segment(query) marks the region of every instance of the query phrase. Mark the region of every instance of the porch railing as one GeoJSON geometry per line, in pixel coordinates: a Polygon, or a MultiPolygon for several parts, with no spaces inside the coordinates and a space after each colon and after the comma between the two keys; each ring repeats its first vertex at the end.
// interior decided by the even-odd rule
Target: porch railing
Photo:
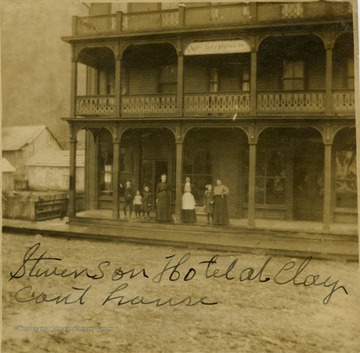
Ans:
{"type": "Polygon", "coordinates": [[[132,13],[123,14],[122,27],[122,31],[128,32],[145,31],[179,27],[179,14],[178,10],[165,10],[161,11],[132,13]]]}
{"type": "MultiPolygon", "coordinates": [[[[325,91],[279,91],[275,92],[261,92],[257,93],[257,114],[270,114],[274,115],[279,114],[321,114],[325,113],[325,91]]],[[[224,93],[218,92],[216,93],[198,93],[184,94],[183,107],[184,114],[233,113],[250,113],[251,102],[249,92],[244,92],[224,93]]],[[[176,95],[130,95],[121,97],[121,115],[137,115],[142,116],[148,114],[177,114],[177,99],[176,95]]],[[[76,98],[76,115],[115,115],[115,96],[82,96],[76,98]]],[[[337,90],[332,92],[332,110],[333,114],[354,114],[355,110],[355,95],[353,90],[337,90]]]]}
{"type": "Polygon", "coordinates": [[[246,112],[250,112],[250,97],[249,93],[210,93],[206,94],[188,94],[184,96],[184,113],[225,113],[246,112]]]}
{"type": "Polygon", "coordinates": [[[81,17],[74,17],[74,24],[73,35],[89,35],[125,32],[158,31],[167,30],[173,28],[191,28],[208,27],[230,25],[238,25],[250,23],[254,24],[268,23],[285,20],[290,21],[322,19],[345,18],[351,18],[352,14],[352,6],[350,2],[325,2],[323,1],[298,3],[290,2],[268,3],[264,1],[263,3],[227,3],[208,6],[210,5],[190,7],[182,6],[177,9],[154,11],[110,14],[101,16],[81,17]]]}
{"type": "Polygon", "coordinates": [[[297,91],[292,92],[262,92],[257,94],[257,109],[259,112],[270,113],[317,113],[325,111],[325,91],[309,91],[305,92],[297,91]]]}
{"type": "Polygon", "coordinates": [[[335,113],[354,113],[355,109],[355,96],[354,91],[345,90],[343,91],[334,91],[332,94],[332,108],[335,113]]]}
{"type": "Polygon", "coordinates": [[[90,115],[105,114],[103,115],[113,114],[115,111],[115,96],[78,96],[76,99],[76,115],[90,115]]]}
{"type": "Polygon", "coordinates": [[[176,112],[176,95],[138,95],[136,96],[130,96],[122,97],[121,102],[121,109],[122,113],[127,114],[153,114],[172,113],[176,112]]]}
{"type": "Polygon", "coordinates": [[[116,14],[111,15],[94,16],[82,17],[76,17],[76,35],[81,35],[102,34],[111,33],[115,32],[119,29],[119,25],[116,14]]]}

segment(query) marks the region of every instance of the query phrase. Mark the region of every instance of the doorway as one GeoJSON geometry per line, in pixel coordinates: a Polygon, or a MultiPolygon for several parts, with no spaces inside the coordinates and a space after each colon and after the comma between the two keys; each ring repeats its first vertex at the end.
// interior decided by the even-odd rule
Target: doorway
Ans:
{"type": "Polygon", "coordinates": [[[323,217],[324,178],[323,144],[320,142],[307,140],[306,143],[298,143],[294,151],[294,181],[293,185],[294,205],[294,219],[298,220],[315,221],[321,221],[323,217]]]}
{"type": "Polygon", "coordinates": [[[157,184],[160,182],[162,173],[168,175],[168,180],[169,182],[168,167],[168,160],[143,160],[142,167],[141,190],[143,190],[144,185],[148,185],[153,197],[153,202],[155,201],[157,184]]]}

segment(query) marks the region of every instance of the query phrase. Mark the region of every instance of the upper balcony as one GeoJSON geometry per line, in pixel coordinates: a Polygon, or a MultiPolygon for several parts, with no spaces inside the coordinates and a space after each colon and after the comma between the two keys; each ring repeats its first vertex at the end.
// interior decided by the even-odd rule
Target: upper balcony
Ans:
{"type": "Polygon", "coordinates": [[[93,36],[135,33],[157,32],[203,28],[215,28],[237,26],[249,26],[285,24],[321,21],[341,20],[345,19],[352,20],[352,6],[350,2],[334,2],[316,1],[318,2],[264,3],[230,3],[202,6],[189,6],[185,3],[179,4],[178,8],[166,10],[127,13],[119,12],[107,15],[84,17],[74,17],[72,36],[93,36]]]}

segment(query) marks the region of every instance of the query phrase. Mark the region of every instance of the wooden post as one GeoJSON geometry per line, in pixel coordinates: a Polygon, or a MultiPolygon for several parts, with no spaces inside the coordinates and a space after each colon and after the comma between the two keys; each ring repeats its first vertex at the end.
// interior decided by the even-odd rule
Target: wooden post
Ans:
{"type": "Polygon", "coordinates": [[[182,218],[182,176],[183,170],[182,172],[183,166],[182,164],[183,160],[183,141],[181,140],[177,140],[176,143],[176,199],[175,212],[176,220],[177,222],[181,222],[182,218]]]}
{"type": "Polygon", "coordinates": [[[323,221],[323,231],[330,231],[330,226],[332,219],[332,209],[331,205],[332,201],[332,143],[325,143],[324,164],[324,198],[323,221]]]}
{"type": "Polygon", "coordinates": [[[252,228],[256,227],[255,226],[255,187],[256,179],[255,181],[256,173],[256,143],[250,141],[249,146],[249,174],[248,189],[249,187],[248,194],[248,226],[252,228]]]}
{"type": "Polygon", "coordinates": [[[120,55],[116,58],[115,69],[115,117],[118,118],[121,116],[121,57],[120,55]]]}
{"type": "Polygon", "coordinates": [[[118,11],[116,14],[116,27],[117,31],[121,32],[123,28],[123,13],[122,11],[118,11]]]}
{"type": "Polygon", "coordinates": [[[327,116],[331,116],[332,114],[332,70],[333,53],[331,47],[327,47],[326,50],[326,84],[325,105],[325,115],[327,116]]]}
{"type": "Polygon", "coordinates": [[[76,156],[77,134],[77,130],[74,126],[70,126],[71,131],[70,142],[70,159],[69,192],[69,204],[68,215],[73,217],[76,216],[76,156]]]}
{"type": "Polygon", "coordinates": [[[179,116],[183,116],[183,108],[184,88],[184,58],[183,53],[181,47],[181,41],[179,41],[178,44],[178,61],[177,82],[177,112],[179,116]]]}
{"type": "Polygon", "coordinates": [[[178,14],[179,18],[178,16],[179,27],[184,27],[185,25],[185,5],[181,4],[183,5],[179,5],[178,14]]]}
{"type": "MultiPolygon", "coordinates": [[[[73,53],[71,69],[71,85],[70,96],[71,94],[70,101],[70,117],[75,117],[76,115],[76,106],[77,86],[77,62],[75,56],[75,54],[73,53]]],[[[73,51],[74,53],[74,49],[73,47],[73,51]]]]}
{"type": "Polygon", "coordinates": [[[119,138],[117,138],[113,140],[113,174],[112,178],[113,200],[113,218],[115,219],[119,219],[119,208],[120,210],[119,203],[119,180],[120,158],[120,142],[119,138]]]}
{"type": "Polygon", "coordinates": [[[257,81],[257,52],[252,50],[251,55],[251,63],[250,84],[250,113],[253,117],[254,116],[256,115],[257,105],[257,89],[256,85],[257,81]]]}

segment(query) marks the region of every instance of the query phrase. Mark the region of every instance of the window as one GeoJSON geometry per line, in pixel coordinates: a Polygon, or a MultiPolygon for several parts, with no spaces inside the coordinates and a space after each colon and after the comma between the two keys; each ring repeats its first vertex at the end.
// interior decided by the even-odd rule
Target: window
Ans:
{"type": "Polygon", "coordinates": [[[105,131],[100,134],[99,155],[99,177],[100,189],[101,195],[106,196],[112,196],[112,176],[113,156],[113,152],[112,137],[110,133],[105,131]]]}
{"type": "Polygon", "coordinates": [[[214,68],[210,69],[210,92],[218,92],[219,87],[219,75],[218,70],[217,68],[214,68]]]}
{"type": "Polygon", "coordinates": [[[355,59],[351,58],[347,60],[347,64],[346,66],[347,70],[346,81],[346,88],[350,89],[354,89],[354,60],[355,59]]]}
{"type": "Polygon", "coordinates": [[[357,184],[356,153],[355,148],[349,147],[336,151],[335,161],[336,175],[336,207],[343,208],[357,208],[357,184]]]}
{"type": "Polygon", "coordinates": [[[237,63],[226,65],[220,68],[214,68],[210,69],[210,92],[229,92],[250,91],[250,69],[248,65],[244,65],[237,63]]]}
{"type": "Polygon", "coordinates": [[[183,162],[183,169],[184,177],[191,177],[191,184],[193,184],[193,192],[196,202],[201,204],[203,201],[203,195],[205,190],[205,186],[212,183],[212,177],[211,172],[212,168],[211,159],[209,151],[196,151],[194,152],[186,153],[183,162]]]}
{"type": "Polygon", "coordinates": [[[177,66],[175,65],[167,65],[162,67],[160,74],[159,85],[159,89],[160,93],[165,94],[172,94],[177,92],[177,66]]]}
{"type": "MultiPolygon", "coordinates": [[[[282,150],[273,149],[273,150],[257,151],[256,162],[255,198],[255,203],[258,205],[285,205],[286,199],[286,176],[285,172],[286,168],[286,161],[285,154],[282,150]]],[[[246,204],[248,201],[248,171],[249,159],[247,151],[244,155],[243,163],[244,187],[245,193],[244,195],[246,204]]]]}
{"type": "Polygon", "coordinates": [[[302,61],[285,61],[283,67],[283,89],[286,90],[303,90],[304,88],[304,62],[302,61]]]}

